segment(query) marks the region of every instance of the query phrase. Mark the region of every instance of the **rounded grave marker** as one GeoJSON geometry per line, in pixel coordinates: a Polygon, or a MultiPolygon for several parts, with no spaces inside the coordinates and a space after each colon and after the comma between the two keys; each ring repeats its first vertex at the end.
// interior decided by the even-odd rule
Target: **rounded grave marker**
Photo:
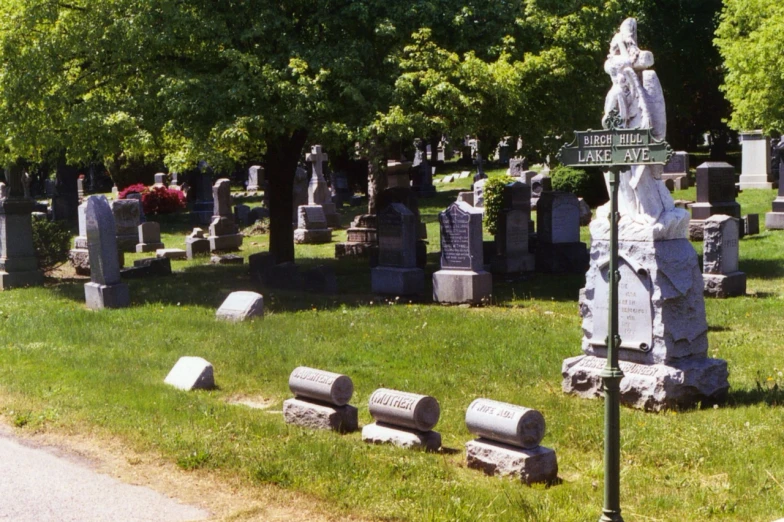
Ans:
{"type": "Polygon", "coordinates": [[[374,391],[369,400],[369,408],[371,416],[377,421],[403,427],[410,428],[424,432],[430,431],[438,422],[440,415],[440,407],[437,400],[432,397],[382,388],[374,391]]]}
{"type": "Polygon", "coordinates": [[[289,388],[296,396],[308,398],[325,402],[338,406],[346,405],[352,397],[354,388],[352,380],[346,375],[300,366],[291,373],[289,380],[289,388]]]}
{"type": "Polygon", "coordinates": [[[466,411],[466,424],[469,431],[478,436],[495,441],[529,449],[538,447],[545,434],[545,420],[542,414],[537,410],[502,402],[482,398],[478,398],[473,401],[466,411]]]}

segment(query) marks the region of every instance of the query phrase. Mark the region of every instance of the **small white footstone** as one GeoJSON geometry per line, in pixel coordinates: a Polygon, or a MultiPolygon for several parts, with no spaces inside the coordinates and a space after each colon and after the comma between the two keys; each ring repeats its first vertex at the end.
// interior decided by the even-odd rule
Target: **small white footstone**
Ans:
{"type": "Polygon", "coordinates": [[[441,437],[440,433],[433,431],[422,432],[420,431],[376,423],[372,423],[364,427],[362,431],[362,440],[367,443],[384,444],[391,444],[405,448],[423,448],[428,451],[437,451],[441,446],[441,437]]]}
{"type": "Polygon", "coordinates": [[[531,449],[525,449],[481,438],[466,443],[466,452],[467,464],[469,468],[481,470],[488,475],[507,476],[513,476],[518,478],[526,484],[539,483],[553,483],[557,478],[558,468],[556,455],[554,450],[541,446],[531,449]]]}
{"type": "Polygon", "coordinates": [[[185,250],[173,248],[160,248],[156,250],[156,257],[162,258],[166,258],[176,260],[187,259],[187,253],[185,250]]]}
{"type": "Polygon", "coordinates": [[[207,361],[201,357],[185,356],[180,358],[165,379],[165,383],[182,390],[188,391],[196,389],[211,389],[215,387],[214,379],[213,366],[207,361]]]}
{"type": "Polygon", "coordinates": [[[230,294],[224,301],[217,311],[216,314],[217,319],[236,322],[243,321],[250,318],[257,317],[263,317],[263,296],[255,292],[245,291],[237,291],[230,294]]]}
{"type": "Polygon", "coordinates": [[[284,422],[311,429],[320,429],[336,431],[343,433],[355,432],[358,428],[358,409],[350,405],[339,406],[320,404],[300,399],[287,399],[283,404],[284,422]]]}

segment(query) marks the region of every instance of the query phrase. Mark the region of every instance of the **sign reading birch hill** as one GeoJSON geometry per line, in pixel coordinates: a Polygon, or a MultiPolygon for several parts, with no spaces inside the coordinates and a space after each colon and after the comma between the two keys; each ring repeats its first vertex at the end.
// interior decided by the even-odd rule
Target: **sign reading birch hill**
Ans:
{"type": "Polygon", "coordinates": [[[558,159],[564,166],[615,166],[657,164],[665,165],[674,152],[664,140],[656,140],[651,134],[651,129],[645,129],[619,129],[575,131],[575,138],[571,144],[564,145],[558,152],[558,159]]]}

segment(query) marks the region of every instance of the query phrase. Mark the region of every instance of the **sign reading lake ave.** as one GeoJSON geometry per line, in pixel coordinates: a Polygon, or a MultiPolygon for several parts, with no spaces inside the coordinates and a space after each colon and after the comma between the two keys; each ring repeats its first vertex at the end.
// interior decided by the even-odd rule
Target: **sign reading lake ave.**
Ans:
{"type": "Polygon", "coordinates": [[[563,146],[558,153],[558,159],[564,166],[616,166],[650,164],[666,164],[674,153],[668,144],[664,141],[656,140],[651,134],[651,129],[620,129],[575,131],[576,136],[572,143],[563,146]]]}

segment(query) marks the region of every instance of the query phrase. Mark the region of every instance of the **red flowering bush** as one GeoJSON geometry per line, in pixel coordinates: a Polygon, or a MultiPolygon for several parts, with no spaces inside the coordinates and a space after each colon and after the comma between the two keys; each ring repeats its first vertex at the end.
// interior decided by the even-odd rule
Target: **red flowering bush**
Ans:
{"type": "Polygon", "coordinates": [[[162,187],[148,187],[142,184],[135,184],[127,187],[118,193],[119,199],[126,199],[127,195],[131,193],[140,193],[142,197],[142,205],[145,214],[163,214],[172,213],[185,208],[186,204],[183,192],[162,187]]]}

